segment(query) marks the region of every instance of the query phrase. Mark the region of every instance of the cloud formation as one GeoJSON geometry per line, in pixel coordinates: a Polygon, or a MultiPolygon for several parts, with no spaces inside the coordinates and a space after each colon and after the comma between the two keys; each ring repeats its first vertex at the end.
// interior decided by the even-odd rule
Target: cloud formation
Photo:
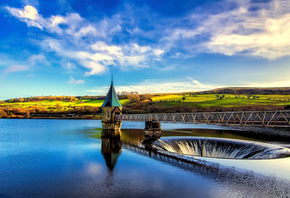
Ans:
{"type": "MultiPolygon", "coordinates": [[[[218,27],[222,28],[222,31],[214,33],[210,41],[204,44],[205,47],[212,52],[225,54],[230,56],[236,54],[240,54],[242,53],[253,56],[259,56],[268,59],[274,59],[289,55],[290,55],[290,14],[281,13],[274,11],[279,8],[274,8],[274,10],[267,10],[263,9],[256,12],[254,16],[251,12],[249,7],[240,7],[238,10],[232,11],[215,16],[208,19],[218,27]],[[230,19],[225,25],[219,22],[222,19],[230,19]],[[215,19],[219,17],[219,21],[215,19]],[[272,12],[276,13],[274,16],[272,12]]],[[[275,1],[271,4],[274,7],[276,2],[280,7],[282,1],[275,1]]],[[[290,9],[289,4],[288,7],[290,9]]]]}
{"type": "Polygon", "coordinates": [[[70,80],[67,82],[70,84],[83,84],[86,82],[83,80],[78,80],[74,79],[71,75],[70,77],[70,80]]]}
{"type": "Polygon", "coordinates": [[[59,56],[65,59],[73,59],[80,65],[89,71],[84,72],[86,76],[100,74],[104,73],[109,66],[118,66],[122,69],[133,67],[134,68],[141,68],[148,67],[148,63],[154,61],[159,60],[164,52],[161,48],[143,45],[140,45],[135,42],[112,44],[111,40],[114,34],[121,31],[122,27],[122,22],[118,13],[110,18],[105,18],[99,21],[94,22],[90,22],[86,19],[81,17],[78,13],[67,13],[65,16],[55,15],[45,18],[41,15],[38,12],[34,7],[27,5],[22,9],[7,7],[5,8],[14,16],[24,22],[30,27],[32,26],[52,34],[41,41],[38,41],[44,50],[54,52],[59,56]]]}
{"type": "MultiPolygon", "coordinates": [[[[143,82],[135,84],[136,85],[122,86],[115,86],[115,87],[118,92],[122,92],[124,91],[128,92],[132,91],[136,91],[142,94],[147,93],[177,93],[184,92],[201,91],[213,89],[218,87],[220,88],[226,86],[220,85],[213,85],[200,83],[200,82],[189,77],[188,76],[189,81],[183,81],[177,82],[173,80],[170,82],[164,82],[153,80],[147,80],[143,82]]],[[[92,90],[87,90],[87,92],[89,92],[99,94],[105,94],[107,91],[109,87],[105,86],[103,87],[92,90]]]]}
{"type": "MultiPolygon", "coordinates": [[[[173,93],[188,92],[203,91],[226,87],[289,87],[290,81],[284,80],[279,81],[263,82],[252,82],[236,84],[227,85],[215,84],[210,84],[202,83],[188,76],[189,81],[183,81],[177,82],[173,80],[170,82],[163,82],[155,80],[147,80],[143,82],[132,85],[124,86],[115,86],[116,92],[121,92],[125,91],[127,92],[136,91],[141,94],[150,93],[173,93]]],[[[95,89],[90,90],[86,90],[87,93],[91,93],[101,95],[105,95],[110,87],[104,85],[103,87],[99,87],[95,89]]]]}
{"type": "Polygon", "coordinates": [[[28,67],[24,65],[13,65],[15,66],[11,66],[5,69],[2,73],[4,75],[8,74],[9,73],[21,72],[29,70],[29,67],[28,67]]]}
{"type": "Polygon", "coordinates": [[[274,59],[290,55],[290,4],[288,0],[259,1],[247,0],[243,1],[233,0],[226,0],[215,4],[222,9],[213,11],[204,6],[202,12],[195,11],[179,18],[162,19],[164,24],[154,22],[155,18],[149,14],[145,20],[153,27],[149,29],[143,29],[140,23],[143,19],[141,9],[135,9],[119,11],[110,17],[105,17],[91,22],[74,12],[63,15],[52,15],[44,18],[32,5],[27,5],[23,8],[14,8],[5,6],[9,13],[25,23],[30,27],[35,27],[48,33],[40,43],[44,50],[54,52],[63,59],[72,59],[79,65],[86,69],[85,76],[102,74],[111,66],[121,67],[121,69],[153,67],[158,62],[168,58],[183,58],[195,56],[200,53],[216,53],[228,56],[241,55],[274,59]],[[151,40],[150,44],[140,44],[143,39],[151,40]],[[118,43],[114,42],[115,38],[119,39],[118,43]]]}
{"type": "MultiPolygon", "coordinates": [[[[44,64],[45,65],[49,63],[47,61],[44,55],[38,54],[39,55],[34,55],[30,56],[27,60],[23,61],[21,61],[21,63],[24,62],[24,64],[19,64],[20,61],[15,61],[6,63],[5,65],[11,65],[13,66],[8,66],[6,69],[2,70],[1,74],[2,74],[0,78],[4,78],[7,74],[11,73],[22,72],[31,71],[34,66],[38,63],[44,64]]],[[[28,75],[31,76],[32,74],[28,75]]]]}
{"type": "Polygon", "coordinates": [[[194,28],[175,28],[170,31],[172,32],[169,36],[162,38],[169,43],[167,47],[172,48],[179,43],[187,41],[187,45],[184,49],[190,54],[191,51],[195,50],[193,55],[204,52],[209,53],[217,53],[229,56],[236,55],[244,55],[258,57],[262,57],[266,59],[275,59],[290,55],[290,4],[289,0],[257,1],[258,2],[248,0],[244,1],[230,0],[223,2],[225,8],[228,3],[234,3],[235,7],[232,9],[227,9],[217,14],[208,13],[200,14],[195,13],[187,17],[191,22],[198,21],[198,25],[194,28]],[[196,39],[203,36],[208,37],[199,43],[196,39]]]}

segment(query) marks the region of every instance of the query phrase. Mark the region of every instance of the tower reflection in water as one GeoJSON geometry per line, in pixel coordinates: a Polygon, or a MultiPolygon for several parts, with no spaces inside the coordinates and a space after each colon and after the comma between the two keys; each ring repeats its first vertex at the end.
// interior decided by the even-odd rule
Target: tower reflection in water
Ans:
{"type": "Polygon", "coordinates": [[[121,131],[119,130],[103,130],[102,133],[102,139],[101,152],[105,160],[107,167],[109,171],[113,171],[118,159],[118,158],[121,153],[121,149],[122,145],[121,140],[121,131]]]}

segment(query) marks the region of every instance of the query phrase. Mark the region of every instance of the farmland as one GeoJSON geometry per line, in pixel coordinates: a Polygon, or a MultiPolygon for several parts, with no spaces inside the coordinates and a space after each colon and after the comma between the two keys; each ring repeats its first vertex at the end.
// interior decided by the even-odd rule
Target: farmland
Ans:
{"type": "MultiPolygon", "coordinates": [[[[158,113],[169,112],[167,113],[182,112],[211,111],[253,110],[288,109],[289,108],[290,102],[290,94],[259,94],[255,95],[245,94],[215,94],[193,93],[178,93],[176,94],[162,94],[148,95],[120,96],[120,102],[123,106],[123,113],[158,113]]],[[[0,101],[0,117],[7,118],[73,118],[100,119],[100,107],[104,101],[104,97],[84,97],[61,96],[57,97],[44,97],[38,98],[12,99],[5,101],[0,101]]]]}

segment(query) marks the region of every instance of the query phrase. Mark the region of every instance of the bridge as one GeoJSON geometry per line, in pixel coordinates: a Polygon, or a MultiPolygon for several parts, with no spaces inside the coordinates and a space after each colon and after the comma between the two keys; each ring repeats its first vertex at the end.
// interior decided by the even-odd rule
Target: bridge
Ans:
{"type": "Polygon", "coordinates": [[[272,127],[290,127],[290,110],[274,110],[270,111],[243,111],[221,112],[207,112],[185,113],[164,113],[142,114],[131,114],[115,115],[115,121],[148,121],[170,123],[198,124],[205,124],[228,125],[255,126],[272,127]]]}
{"type": "Polygon", "coordinates": [[[205,112],[183,113],[171,113],[127,114],[122,114],[122,106],[119,101],[113,85],[113,79],[111,85],[105,100],[101,107],[102,109],[102,126],[104,130],[112,131],[117,130],[121,128],[122,121],[145,121],[145,132],[149,135],[155,134],[160,135],[161,131],[160,126],[160,122],[174,123],[203,124],[230,125],[253,126],[276,127],[290,127],[290,110],[282,110],[260,111],[242,111],[220,112],[205,112]]]}

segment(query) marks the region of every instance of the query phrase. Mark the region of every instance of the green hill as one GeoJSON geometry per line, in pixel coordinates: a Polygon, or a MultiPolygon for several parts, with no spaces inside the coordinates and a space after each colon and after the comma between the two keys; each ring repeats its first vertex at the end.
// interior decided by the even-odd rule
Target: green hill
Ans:
{"type": "MultiPolygon", "coordinates": [[[[221,111],[244,110],[259,110],[282,109],[286,109],[290,107],[290,87],[283,88],[224,88],[200,92],[193,92],[169,94],[131,94],[119,96],[120,103],[123,105],[123,113],[140,113],[185,112],[208,111],[221,111]]],[[[105,96],[37,96],[39,97],[15,98],[4,101],[0,101],[0,118],[86,118],[99,119],[101,111],[100,107],[104,101],[105,96]]]]}

